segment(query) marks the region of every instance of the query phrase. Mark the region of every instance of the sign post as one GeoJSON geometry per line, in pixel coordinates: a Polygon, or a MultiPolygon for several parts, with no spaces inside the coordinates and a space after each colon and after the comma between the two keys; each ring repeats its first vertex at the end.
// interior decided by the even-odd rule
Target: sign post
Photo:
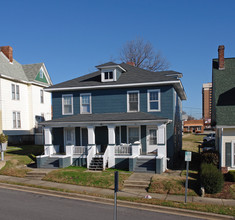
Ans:
{"type": "Polygon", "coordinates": [[[188,181],[188,177],[189,163],[191,160],[191,158],[192,152],[186,151],[185,154],[186,168],[186,177],[185,192],[185,203],[187,203],[187,195],[188,181]]]}
{"type": "Polygon", "coordinates": [[[118,177],[118,171],[115,171],[114,187],[114,220],[117,220],[117,199],[118,185],[118,179],[119,175],[118,177]]]}

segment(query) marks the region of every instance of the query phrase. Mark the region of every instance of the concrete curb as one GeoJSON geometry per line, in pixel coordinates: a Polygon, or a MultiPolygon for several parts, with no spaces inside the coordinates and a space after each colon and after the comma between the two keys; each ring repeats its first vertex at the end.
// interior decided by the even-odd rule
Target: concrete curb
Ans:
{"type": "MultiPolygon", "coordinates": [[[[118,206],[127,207],[136,209],[138,206],[138,209],[146,210],[154,212],[156,212],[186,216],[194,217],[198,218],[219,220],[220,219],[235,219],[234,217],[230,216],[216,214],[204,212],[188,210],[186,209],[175,208],[163,206],[140,203],[118,200],[118,206]]],[[[115,204],[114,203],[113,199],[111,199],[99,197],[88,195],[75,193],[71,193],[55,191],[46,189],[42,189],[33,187],[26,186],[14,185],[6,183],[0,183],[0,187],[3,188],[28,192],[37,194],[41,194],[51,196],[61,197],[70,199],[81,200],[91,202],[101,203],[111,205],[115,204]]]]}

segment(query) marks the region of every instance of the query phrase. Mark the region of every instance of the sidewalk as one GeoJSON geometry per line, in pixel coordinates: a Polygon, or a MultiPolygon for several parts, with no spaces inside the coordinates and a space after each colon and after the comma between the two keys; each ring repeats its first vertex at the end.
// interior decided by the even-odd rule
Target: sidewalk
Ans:
{"type": "MultiPolygon", "coordinates": [[[[0,175],[0,182],[13,183],[33,185],[41,187],[50,188],[55,188],[63,190],[66,190],[77,193],[86,194],[110,196],[114,196],[114,191],[109,189],[101,189],[101,188],[81,186],[68,184],[58,183],[40,180],[25,178],[21,178],[8,176],[0,175]]],[[[129,189],[128,189],[117,192],[117,196],[124,197],[132,197],[143,198],[147,195],[149,195],[153,198],[167,201],[171,201],[184,202],[185,197],[184,196],[174,195],[170,195],[151,193],[144,192],[143,190],[138,190],[140,191],[129,189]]],[[[208,198],[204,197],[188,196],[187,201],[189,202],[193,202],[207,204],[212,204],[228,206],[235,206],[235,200],[222,199],[208,198]]]]}

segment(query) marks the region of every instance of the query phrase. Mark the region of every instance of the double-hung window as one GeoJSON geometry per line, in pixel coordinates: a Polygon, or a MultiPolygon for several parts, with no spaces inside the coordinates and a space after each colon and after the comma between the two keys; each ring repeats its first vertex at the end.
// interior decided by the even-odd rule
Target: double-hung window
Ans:
{"type": "Polygon", "coordinates": [[[160,111],[160,90],[158,89],[154,90],[148,90],[148,110],[149,112],[160,111]]]}
{"type": "Polygon", "coordinates": [[[71,95],[62,95],[62,111],[63,115],[69,115],[73,114],[73,95],[69,94],[71,95]]]}
{"type": "Polygon", "coordinates": [[[108,71],[110,72],[104,72],[104,76],[105,80],[113,80],[113,71],[108,71]]]}
{"type": "Polygon", "coordinates": [[[14,111],[13,114],[13,128],[21,128],[21,119],[20,112],[18,112],[14,111]]]}
{"type": "Polygon", "coordinates": [[[139,110],[139,91],[128,91],[127,94],[127,111],[130,112],[138,112],[139,110]]]}
{"type": "Polygon", "coordinates": [[[11,86],[12,92],[12,100],[19,100],[20,98],[20,96],[19,85],[12,84],[11,86]]]}
{"type": "Polygon", "coordinates": [[[135,142],[140,140],[139,135],[139,127],[128,127],[128,142],[132,144],[135,142]]]}
{"type": "Polygon", "coordinates": [[[82,94],[80,94],[80,113],[83,114],[87,114],[91,113],[91,94],[89,93],[84,94],[86,93],[82,94]]]}
{"type": "Polygon", "coordinates": [[[40,91],[40,102],[43,103],[44,103],[44,93],[42,89],[40,91]]]}

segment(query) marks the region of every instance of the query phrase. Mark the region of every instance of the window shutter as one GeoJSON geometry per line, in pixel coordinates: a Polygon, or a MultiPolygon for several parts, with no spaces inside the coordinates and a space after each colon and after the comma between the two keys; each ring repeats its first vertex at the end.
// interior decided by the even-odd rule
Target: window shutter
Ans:
{"type": "Polygon", "coordinates": [[[232,143],[228,142],[226,143],[225,144],[225,152],[226,156],[225,154],[226,158],[224,159],[226,159],[225,163],[226,167],[231,167],[231,144],[232,143]]]}
{"type": "Polygon", "coordinates": [[[158,130],[157,134],[158,132],[157,139],[157,143],[160,144],[165,144],[165,130],[164,126],[160,126],[159,125],[158,130]]]}

